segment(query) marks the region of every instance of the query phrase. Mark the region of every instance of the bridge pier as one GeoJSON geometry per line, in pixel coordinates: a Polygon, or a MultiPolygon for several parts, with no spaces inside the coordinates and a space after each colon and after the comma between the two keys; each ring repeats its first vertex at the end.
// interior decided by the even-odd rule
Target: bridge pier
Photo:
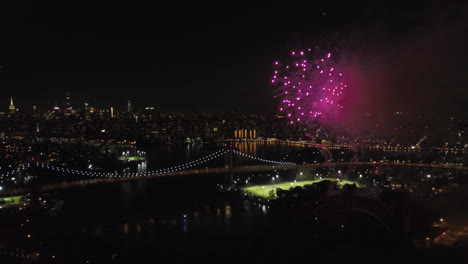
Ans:
{"type": "Polygon", "coordinates": [[[229,166],[228,164],[229,170],[229,184],[233,184],[234,182],[234,176],[233,163],[234,155],[232,147],[232,145],[231,145],[229,157],[229,166]]]}
{"type": "Polygon", "coordinates": [[[233,184],[234,182],[234,170],[233,165],[234,161],[234,155],[232,142],[229,143],[229,148],[226,156],[225,163],[225,168],[229,169],[228,170],[226,178],[226,180],[229,184],[233,184]]]}
{"type": "Polygon", "coordinates": [[[24,165],[23,163],[19,163],[17,173],[16,177],[17,175],[18,182],[23,183],[24,177],[24,165]]]}

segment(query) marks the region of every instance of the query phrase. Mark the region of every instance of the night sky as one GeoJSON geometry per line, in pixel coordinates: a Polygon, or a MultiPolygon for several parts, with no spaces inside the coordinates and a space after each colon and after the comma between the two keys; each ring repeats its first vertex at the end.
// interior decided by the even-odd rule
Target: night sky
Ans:
{"type": "Polygon", "coordinates": [[[169,4],[154,0],[152,5],[128,1],[124,3],[94,1],[90,3],[63,1],[47,4],[40,0],[31,5],[11,6],[3,9],[1,29],[0,84],[2,88],[0,108],[7,110],[9,97],[13,96],[18,107],[28,111],[34,103],[44,111],[52,107],[55,100],[62,102],[66,92],[71,92],[74,107],[81,107],[84,101],[99,107],[123,107],[130,98],[139,106],[154,106],[164,111],[222,112],[231,111],[275,113],[277,107],[270,82],[273,60],[286,58],[292,49],[305,48],[315,45],[338,47],[347,55],[348,76],[351,87],[348,91],[346,106],[356,112],[405,110],[410,111],[466,111],[468,72],[468,18],[467,5],[443,3],[448,1],[371,1],[314,1],[270,3],[262,6],[234,2],[219,1],[216,5],[197,2],[169,4]]]}

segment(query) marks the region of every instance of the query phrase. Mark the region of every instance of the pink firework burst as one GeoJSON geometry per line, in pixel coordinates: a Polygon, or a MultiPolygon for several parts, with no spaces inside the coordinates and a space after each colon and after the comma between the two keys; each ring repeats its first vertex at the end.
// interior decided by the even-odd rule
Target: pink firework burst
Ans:
{"type": "Polygon", "coordinates": [[[308,51],[295,51],[291,52],[291,59],[289,63],[282,63],[277,60],[274,64],[274,73],[271,81],[276,89],[276,97],[281,99],[280,104],[280,111],[289,118],[291,124],[302,121],[309,120],[324,120],[336,115],[343,107],[341,103],[343,92],[347,85],[344,83],[343,74],[336,68],[332,53],[316,54],[309,49],[308,51]]]}

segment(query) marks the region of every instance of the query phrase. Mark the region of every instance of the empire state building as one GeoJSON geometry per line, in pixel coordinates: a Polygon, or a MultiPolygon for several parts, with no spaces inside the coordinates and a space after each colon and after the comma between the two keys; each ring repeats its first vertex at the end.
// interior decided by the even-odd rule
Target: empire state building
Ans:
{"type": "Polygon", "coordinates": [[[10,113],[14,113],[16,110],[15,106],[14,105],[12,97],[11,100],[9,108],[10,112],[10,113]]]}

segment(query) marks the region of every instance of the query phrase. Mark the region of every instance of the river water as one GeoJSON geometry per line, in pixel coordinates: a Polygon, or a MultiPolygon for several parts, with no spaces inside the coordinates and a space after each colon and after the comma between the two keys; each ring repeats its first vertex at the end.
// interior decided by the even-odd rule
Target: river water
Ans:
{"type": "MultiPolygon", "coordinates": [[[[325,260],[337,246],[344,244],[356,246],[364,240],[371,243],[385,241],[392,241],[379,226],[374,226],[374,222],[362,216],[354,216],[350,219],[344,219],[342,215],[328,218],[324,216],[285,217],[285,213],[272,215],[271,208],[244,200],[238,193],[222,192],[217,185],[227,183],[227,175],[208,174],[202,175],[163,177],[154,179],[95,185],[53,192],[50,196],[63,200],[64,204],[57,216],[41,220],[34,232],[34,240],[28,247],[37,248],[45,259],[55,256],[57,260],[67,263],[85,263],[90,260],[94,263],[152,263],[165,257],[170,257],[174,260],[187,258],[191,256],[247,256],[252,255],[272,257],[272,252],[288,254],[297,249],[308,253],[308,247],[326,245],[329,250],[323,252],[325,260]],[[354,227],[345,230],[343,223],[354,227]],[[302,239],[308,239],[308,244],[300,243],[302,239]]],[[[147,166],[148,170],[165,168],[196,159],[219,150],[221,146],[210,146],[199,144],[160,146],[141,149],[147,153],[147,166]]],[[[270,160],[280,160],[289,161],[292,156],[296,157],[304,150],[301,146],[282,144],[281,143],[239,143],[234,146],[244,153],[270,160]]],[[[226,161],[223,157],[206,164],[210,167],[224,166],[226,161]]],[[[235,164],[258,164],[258,162],[236,157],[235,164]]],[[[318,151],[310,150],[318,155],[318,151]]]]}
{"type": "MultiPolygon", "coordinates": [[[[180,176],[91,186],[54,192],[52,195],[65,201],[62,211],[54,220],[54,224],[48,223],[51,229],[55,225],[64,232],[50,231],[56,235],[48,237],[51,247],[48,251],[66,251],[65,255],[77,255],[84,257],[88,254],[103,261],[111,256],[122,261],[139,256],[149,257],[154,251],[161,255],[196,255],[202,253],[201,245],[211,252],[226,253],[226,249],[239,249],[240,243],[231,247],[224,243],[235,243],[238,235],[251,233],[261,220],[268,215],[268,207],[245,202],[238,194],[222,192],[217,185],[227,183],[226,175],[211,174],[207,175],[180,176]],[[81,249],[83,253],[71,252],[69,248],[56,242],[62,239],[81,249]],[[96,243],[100,245],[101,252],[94,252],[96,243]],[[218,241],[218,237],[230,237],[218,241]]],[[[218,150],[221,146],[207,146],[199,144],[161,146],[143,149],[147,154],[147,170],[165,168],[197,159],[218,150]]],[[[240,143],[235,145],[240,151],[257,157],[274,160],[284,159],[289,153],[299,150],[299,146],[289,146],[282,144],[240,143]]],[[[226,161],[222,156],[206,165],[213,167],[224,166],[226,161]]],[[[248,159],[236,158],[235,162],[249,164],[248,159]]]]}

